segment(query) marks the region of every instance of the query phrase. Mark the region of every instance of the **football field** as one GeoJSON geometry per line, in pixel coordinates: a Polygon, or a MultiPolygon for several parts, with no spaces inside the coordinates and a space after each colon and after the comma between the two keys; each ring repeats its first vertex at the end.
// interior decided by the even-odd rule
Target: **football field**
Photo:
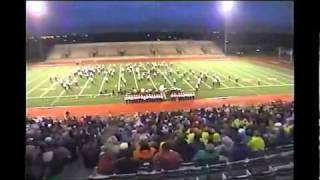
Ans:
{"type": "Polygon", "coordinates": [[[229,60],[209,61],[198,61],[194,61],[136,62],[106,64],[102,64],[107,69],[115,69],[115,76],[108,76],[108,82],[105,81],[103,75],[96,75],[93,84],[86,78],[77,78],[79,86],[73,86],[71,90],[64,90],[58,82],[48,80],[51,76],[56,75],[60,78],[66,79],[76,71],[77,66],[34,66],[31,68],[27,67],[26,74],[27,78],[26,83],[26,97],[27,107],[45,107],[100,104],[117,103],[124,103],[124,96],[120,95],[111,95],[112,90],[116,92],[120,89],[130,91],[134,88],[137,89],[158,89],[162,85],[166,88],[176,87],[188,92],[194,91],[197,83],[197,77],[201,72],[210,74],[207,80],[202,82],[196,95],[196,98],[208,98],[232,96],[259,95],[265,94],[288,93],[293,94],[294,80],[292,71],[276,65],[260,65],[246,61],[233,61],[229,60]],[[152,68],[151,63],[156,63],[171,64],[166,67],[159,67],[156,70],[159,75],[153,76],[149,79],[138,80],[138,76],[137,72],[132,73],[125,70],[128,63],[135,64],[139,66],[141,72],[146,72],[152,68]],[[221,86],[213,85],[214,76],[219,76],[221,79],[221,86]],[[122,72],[127,82],[126,85],[119,79],[122,72]],[[187,72],[184,77],[180,76],[183,72],[187,72]],[[237,84],[235,78],[240,78],[237,84]],[[194,74],[188,73],[192,70],[194,74]],[[103,90],[103,94],[99,93],[103,90]]]}

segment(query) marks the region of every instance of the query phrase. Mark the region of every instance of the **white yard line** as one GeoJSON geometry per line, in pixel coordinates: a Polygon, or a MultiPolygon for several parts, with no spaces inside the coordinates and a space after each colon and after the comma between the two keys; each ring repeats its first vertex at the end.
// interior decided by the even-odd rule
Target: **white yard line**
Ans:
{"type": "MultiPolygon", "coordinates": [[[[265,76],[258,75],[260,76],[258,77],[259,76],[254,76],[246,72],[242,69],[241,70],[241,71],[237,69],[239,68],[233,68],[237,70],[233,70],[236,71],[240,74],[243,74],[243,76],[248,77],[255,79],[260,78],[260,81],[268,85],[272,85],[274,84],[267,82],[266,80],[262,80],[266,78],[261,78],[265,76]]],[[[281,82],[280,82],[280,84],[286,84],[281,82]]],[[[228,69],[227,67],[226,69],[228,69]]]]}
{"type": "MultiPolygon", "coordinates": [[[[209,88],[212,89],[212,87],[205,82],[203,81],[201,82],[209,88]]],[[[180,68],[181,67],[185,70],[187,69],[181,66],[184,66],[184,64],[180,63],[181,64],[180,68]]],[[[194,76],[191,76],[196,79],[198,79],[194,76]]],[[[196,69],[199,73],[200,71],[196,69]]],[[[189,67],[189,66],[188,65],[188,67],[189,67]]]]}
{"type": "MultiPolygon", "coordinates": [[[[150,75],[150,80],[154,88],[158,91],[158,89],[155,85],[153,80],[151,76],[150,75]]],[[[143,62],[142,65],[145,70],[147,70],[147,69],[144,64],[143,62]]]]}
{"type": "Polygon", "coordinates": [[[121,72],[121,65],[119,65],[119,72],[118,85],[118,91],[120,91],[120,90],[121,86],[120,88],[121,84],[120,78],[121,72]]]}
{"type": "MultiPolygon", "coordinates": [[[[286,73],[281,72],[277,71],[279,70],[282,71],[286,71],[285,69],[283,70],[279,69],[279,67],[275,66],[270,67],[268,63],[266,66],[266,67],[262,65],[256,65],[258,66],[262,69],[267,70],[263,72],[260,72],[268,75],[272,75],[277,74],[278,77],[284,79],[291,81],[292,81],[294,77],[292,77],[294,76],[286,73]],[[266,73],[266,72],[270,72],[271,73],[266,73]],[[278,70],[274,70],[277,69],[278,69],[278,70]]],[[[254,64],[247,63],[246,64],[250,69],[250,67],[252,68],[256,68],[253,66],[257,64],[252,65],[254,64]]]]}
{"type": "Polygon", "coordinates": [[[195,90],[195,88],[187,81],[183,78],[183,80],[188,86],[189,84],[189,87],[193,90],[195,90]]]}
{"type": "MultiPolygon", "coordinates": [[[[183,78],[181,79],[193,90],[195,90],[195,88],[187,81],[183,78]]],[[[177,71],[172,70],[172,68],[169,69],[171,70],[175,73],[177,78],[179,78],[179,75],[175,72],[177,71]]]]}
{"type": "MultiPolygon", "coordinates": [[[[29,97],[26,99],[44,99],[59,98],[68,98],[77,97],[77,95],[63,95],[59,96],[54,96],[38,97],[29,97]]],[[[84,95],[80,95],[79,97],[89,97],[98,96],[101,94],[82,94],[84,95]]],[[[102,94],[103,95],[110,95],[113,93],[105,93],[107,94],[102,94]]]]}
{"type": "Polygon", "coordinates": [[[41,97],[45,96],[50,90],[53,90],[53,88],[57,83],[58,82],[54,82],[49,88],[45,88],[47,89],[39,96],[41,97]]]}
{"type": "MultiPolygon", "coordinates": [[[[266,84],[271,85],[274,83],[267,83],[270,82],[277,82],[281,84],[286,84],[286,82],[281,81],[278,79],[277,78],[274,80],[273,81],[268,79],[269,78],[271,77],[275,77],[275,75],[273,74],[265,75],[263,74],[267,74],[267,73],[259,71],[257,71],[249,66],[244,68],[243,67],[242,71],[240,71],[246,74],[250,74],[244,71],[243,69],[245,69],[247,68],[252,70],[252,72],[253,72],[258,76],[259,74],[259,77],[263,77],[264,78],[260,78],[261,82],[264,82],[266,84]],[[267,80],[268,81],[264,80],[262,79],[267,79],[267,80]]],[[[249,75],[252,77],[257,78],[257,77],[252,76],[254,75],[249,75]]]]}
{"type": "Polygon", "coordinates": [[[89,79],[88,79],[85,84],[86,85],[82,86],[81,90],[77,96],[75,97],[78,97],[82,94],[84,90],[87,86],[89,82],[89,79]]]}
{"type": "MultiPolygon", "coordinates": [[[[214,71],[215,73],[219,75],[219,76],[225,78],[223,79],[227,79],[226,76],[221,76],[223,75],[217,72],[217,68],[215,68],[214,71]]],[[[241,87],[245,87],[245,85],[243,85],[243,84],[238,82],[238,83],[233,82],[236,84],[237,84],[241,87]]],[[[227,88],[231,86],[226,86],[227,88]]],[[[219,70],[219,72],[220,72],[220,71],[219,70]]],[[[222,83],[221,82],[221,84],[222,84],[222,83]]]]}
{"type": "Polygon", "coordinates": [[[51,106],[53,106],[57,101],[58,103],[58,101],[61,97],[61,96],[67,91],[63,90],[61,92],[54,100],[50,105],[51,106]]]}
{"type": "Polygon", "coordinates": [[[29,71],[26,71],[26,78],[27,76],[26,80],[29,82],[27,82],[27,86],[33,82],[42,78],[52,71],[53,71],[54,67],[53,69],[49,69],[49,71],[48,69],[44,69],[39,72],[47,71],[49,72],[45,73],[41,73],[43,76],[40,75],[40,76],[33,77],[32,79],[28,78],[27,74],[29,74],[27,72],[29,71]]]}
{"type": "Polygon", "coordinates": [[[136,78],[135,73],[135,69],[133,67],[132,71],[135,83],[136,87],[136,89],[139,89],[136,78]]]}
{"type": "Polygon", "coordinates": [[[32,92],[37,89],[48,81],[48,80],[46,77],[44,80],[39,83],[31,89],[28,91],[27,91],[26,95],[28,95],[32,92]]]}
{"type": "Polygon", "coordinates": [[[172,88],[174,87],[172,83],[167,77],[168,76],[165,76],[163,72],[159,69],[157,67],[157,69],[163,76],[165,78],[172,88]]]}
{"type": "MultiPolygon", "coordinates": [[[[221,81],[221,83],[220,81],[221,85],[227,88],[230,87],[221,81]]],[[[213,77],[209,75],[208,77],[212,80],[214,80],[214,78],[213,77]]],[[[199,69],[195,69],[199,72],[201,71],[199,69]]],[[[219,76],[223,77],[225,76],[222,76],[218,73],[217,73],[219,76]]],[[[226,79],[226,78],[225,77],[225,79],[226,79]]]]}
{"type": "Polygon", "coordinates": [[[106,77],[103,78],[103,79],[100,87],[98,93],[100,93],[104,85],[106,77]]]}
{"type": "MultiPolygon", "coordinates": [[[[40,97],[44,97],[48,92],[52,90],[54,86],[58,84],[56,81],[49,87],[51,88],[49,88],[44,92],[40,95],[40,97]]],[[[64,79],[65,78],[68,76],[68,73],[65,73],[62,78],[64,79]]]]}

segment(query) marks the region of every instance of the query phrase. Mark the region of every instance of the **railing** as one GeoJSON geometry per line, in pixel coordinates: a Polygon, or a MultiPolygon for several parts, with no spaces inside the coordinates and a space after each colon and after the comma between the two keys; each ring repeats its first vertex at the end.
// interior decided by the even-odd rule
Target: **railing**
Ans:
{"type": "Polygon", "coordinates": [[[288,145],[284,146],[280,146],[275,148],[275,150],[283,151],[279,153],[252,158],[239,161],[229,162],[214,164],[208,164],[204,166],[198,166],[193,162],[189,162],[183,163],[179,169],[173,170],[168,170],[154,171],[150,163],[146,163],[140,167],[138,173],[128,174],[123,174],[101,175],[97,174],[89,176],[88,180],[125,179],[161,179],[168,178],[173,179],[177,178],[182,179],[199,179],[201,176],[201,179],[219,179],[223,180],[236,179],[253,179],[270,177],[277,176],[284,176],[293,175],[293,145],[288,145]]]}

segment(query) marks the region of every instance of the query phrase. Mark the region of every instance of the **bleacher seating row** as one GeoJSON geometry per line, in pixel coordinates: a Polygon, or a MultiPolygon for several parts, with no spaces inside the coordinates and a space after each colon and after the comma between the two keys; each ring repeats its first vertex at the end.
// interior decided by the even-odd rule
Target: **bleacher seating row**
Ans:
{"type": "Polygon", "coordinates": [[[217,47],[215,43],[210,41],[161,41],[159,42],[121,42],[99,43],[66,44],[56,45],[48,53],[47,59],[49,60],[65,58],[79,58],[102,57],[129,56],[143,56],[166,55],[192,55],[215,54],[222,54],[221,50],[217,47]]]}
{"type": "Polygon", "coordinates": [[[271,179],[275,179],[280,176],[287,177],[293,176],[293,170],[294,166],[293,161],[293,145],[291,144],[289,145],[276,147],[276,148],[268,150],[264,155],[256,157],[251,157],[247,159],[240,161],[229,162],[214,164],[209,164],[205,166],[198,166],[193,162],[187,162],[182,164],[180,168],[176,170],[163,171],[154,171],[149,163],[145,163],[140,169],[138,173],[130,174],[119,174],[105,175],[93,174],[88,177],[89,180],[99,180],[122,179],[153,179],[151,180],[160,179],[204,179],[224,180],[237,179],[262,179],[266,180],[270,178],[271,179]]]}

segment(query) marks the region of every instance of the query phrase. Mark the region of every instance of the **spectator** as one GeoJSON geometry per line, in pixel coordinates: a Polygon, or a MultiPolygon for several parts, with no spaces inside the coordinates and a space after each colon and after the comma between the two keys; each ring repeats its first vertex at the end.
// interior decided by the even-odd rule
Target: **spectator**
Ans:
{"type": "Polygon", "coordinates": [[[110,155],[111,153],[110,154],[110,149],[107,148],[109,147],[105,147],[101,150],[104,151],[100,153],[98,162],[97,169],[96,169],[98,174],[105,174],[103,175],[111,174],[113,171],[112,160],[112,156],[110,155]]]}
{"type": "Polygon", "coordinates": [[[156,169],[159,169],[170,170],[179,168],[180,165],[183,160],[179,154],[175,151],[171,149],[170,148],[168,143],[164,142],[165,143],[162,143],[160,147],[160,151],[157,153],[155,155],[153,159],[153,164],[155,165],[156,169]]]}
{"type": "Polygon", "coordinates": [[[250,153],[250,150],[246,144],[245,141],[242,140],[240,136],[237,141],[234,144],[230,152],[229,159],[231,161],[236,161],[243,160],[249,157],[250,153]]]}
{"type": "Polygon", "coordinates": [[[260,135],[260,134],[256,129],[254,132],[254,135],[253,135],[248,143],[248,145],[252,151],[256,152],[259,151],[264,151],[265,147],[265,143],[263,139],[260,135]]]}
{"type": "Polygon", "coordinates": [[[100,150],[99,147],[99,145],[96,139],[95,138],[93,139],[87,140],[87,142],[82,146],[81,151],[81,155],[82,155],[85,168],[91,169],[91,168],[95,167],[98,162],[100,150]]]}
{"type": "Polygon", "coordinates": [[[201,139],[200,134],[196,134],[196,135],[193,142],[191,144],[193,151],[196,152],[201,149],[204,149],[204,145],[205,146],[203,142],[201,142],[201,139]]]}
{"type": "Polygon", "coordinates": [[[180,154],[183,160],[186,161],[191,161],[192,158],[194,154],[194,151],[191,145],[187,143],[187,142],[184,138],[183,136],[179,136],[174,144],[172,149],[180,154]]]}
{"type": "Polygon", "coordinates": [[[157,150],[153,147],[150,147],[149,144],[148,144],[144,141],[140,141],[139,146],[133,153],[133,155],[134,159],[139,160],[145,161],[149,161],[152,160],[153,157],[157,150]]]}
{"type": "Polygon", "coordinates": [[[196,162],[198,166],[199,165],[204,165],[213,163],[218,161],[219,158],[218,157],[217,153],[215,151],[214,146],[211,142],[209,145],[208,143],[205,147],[203,146],[199,147],[202,149],[199,149],[195,155],[192,160],[196,162]]]}
{"type": "Polygon", "coordinates": [[[120,150],[119,143],[118,139],[114,136],[112,136],[108,138],[106,144],[105,142],[104,147],[108,149],[109,150],[109,154],[113,159],[117,159],[116,158],[120,150]]]}
{"type": "Polygon", "coordinates": [[[124,142],[119,145],[119,150],[120,148],[118,155],[117,154],[117,159],[119,159],[123,157],[127,156],[128,152],[129,151],[131,150],[132,152],[132,149],[127,142],[124,142]]]}
{"type": "Polygon", "coordinates": [[[114,162],[114,165],[115,173],[120,174],[124,174],[137,173],[138,169],[139,169],[140,163],[139,161],[134,159],[133,157],[133,153],[132,149],[128,149],[127,151],[124,151],[123,157],[120,158],[114,162]]]}

